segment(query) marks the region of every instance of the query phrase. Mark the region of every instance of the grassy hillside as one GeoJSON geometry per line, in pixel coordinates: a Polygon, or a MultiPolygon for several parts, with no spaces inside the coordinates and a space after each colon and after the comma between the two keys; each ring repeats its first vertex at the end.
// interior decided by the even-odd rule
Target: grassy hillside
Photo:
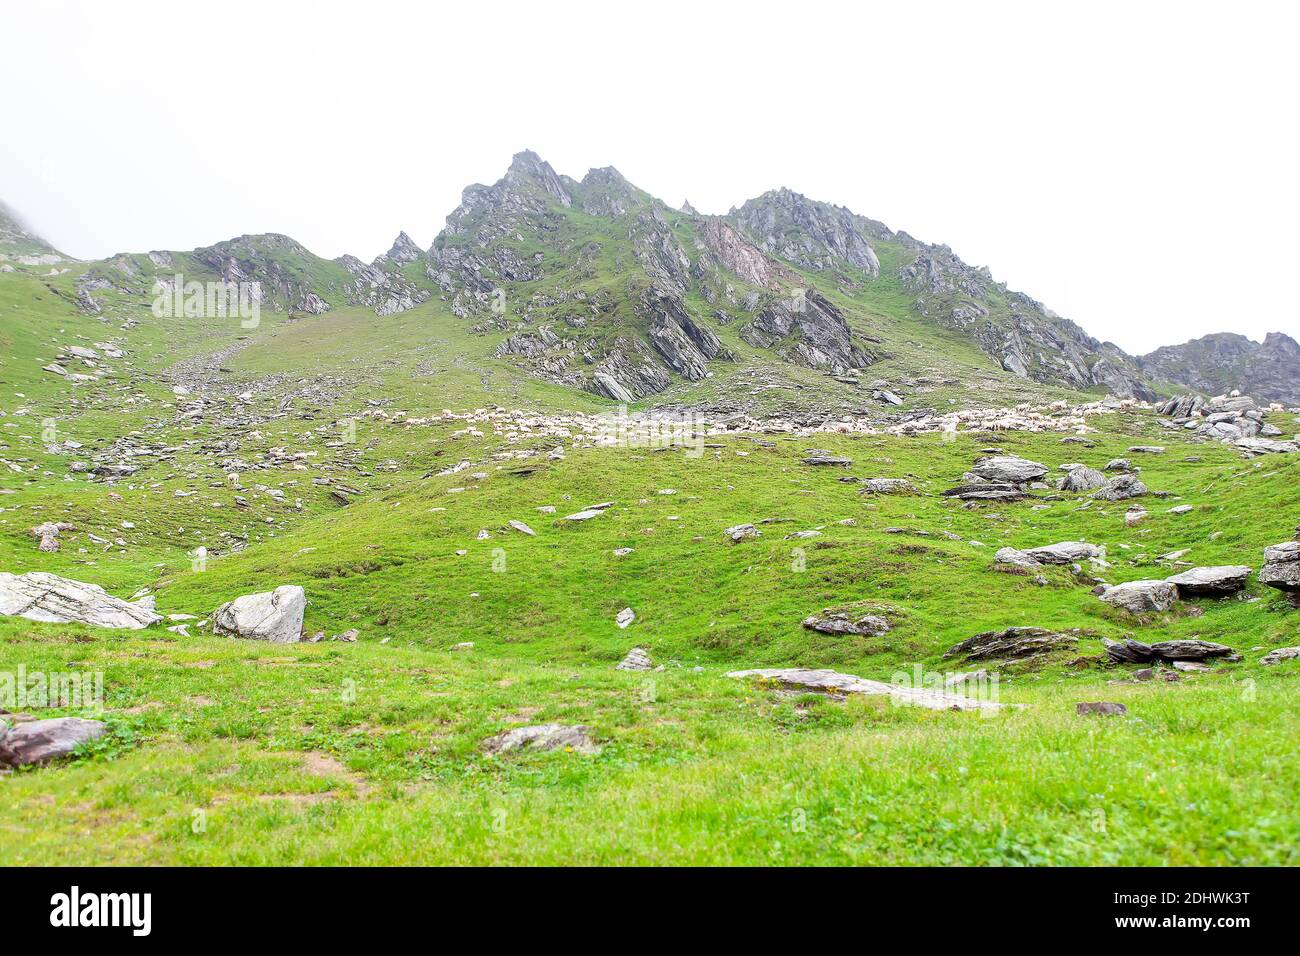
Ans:
{"type": "MultiPolygon", "coordinates": [[[[1090,446],[1061,442],[1065,432],[715,434],[698,450],[595,446],[574,438],[613,402],[542,380],[496,348],[510,332],[453,314],[449,295],[387,317],[337,298],[323,315],[266,309],[260,323],[155,318],[130,282],[97,291],[98,316],[77,309],[79,279],[108,265],[75,264],[54,277],[32,267],[0,275],[0,571],[48,570],[128,596],[148,588],[162,613],[207,616],[224,600],[291,582],[307,589],[306,633],[358,630],[358,641],[276,646],[164,628],[126,633],[0,617],[0,672],[102,671],[111,733],[75,762],[0,776],[0,858],[13,863],[85,863],[91,839],[97,863],[853,863],[1296,864],[1296,661],[1261,667],[1265,650],[1297,644],[1297,610],[1253,580],[1241,598],[1192,600],[1140,620],[1112,609],[1091,594],[1093,574],[1112,582],[1169,576],[1183,563],[1260,565],[1262,547],[1291,538],[1300,519],[1300,464],[1292,454],[1249,460],[1223,445],[1191,442],[1139,408],[1091,416],[1090,446]],[[735,668],[822,666],[884,681],[977,668],[942,654],[972,633],[1016,624],[1080,630],[1077,650],[999,670],[1001,701],[1025,706],[988,717],[786,692],[724,676],[735,668]],[[1132,456],[1151,490],[1148,519],[1128,527],[1125,506],[1042,489],[1024,502],[966,507],[941,495],[990,447],[1058,466],[1132,456]],[[1176,680],[1134,681],[1132,667],[1107,664],[1100,640],[1132,634],[1146,641],[1196,637],[1233,646],[1243,658],[1176,680]],[[483,738],[510,727],[547,722],[590,725],[603,751],[483,756],[483,738]],[[1080,539],[1106,546],[1108,566],[1011,574],[993,564],[995,550],[1080,539]],[[850,603],[884,614],[894,626],[884,637],[828,636],[800,625],[809,614],[850,603]],[[917,494],[864,496],[848,476],[909,478],[917,494]],[[47,520],[72,523],[55,554],[38,552],[28,529],[47,520]],[[1125,718],[1077,717],[1075,702],[1123,701],[1125,718]],[[640,674],[613,669],[633,646],[665,668],[640,674]],[[96,359],[67,361],[68,376],[42,370],[70,345],[95,350],[96,359]],[[811,447],[852,458],[846,470],[802,464],[811,447]],[[71,466],[129,462],[138,472],[111,480],[71,466]],[[732,545],[723,529],[754,522],[759,539],[732,545]],[[587,523],[562,517],[604,500],[614,505],[587,523]],[[1165,445],[1163,455],[1127,455],[1136,444],[1165,445]],[[637,616],[625,630],[614,619],[626,607],[637,616]]],[[[904,392],[903,412],[1086,397],[1011,377],[961,335],[916,314],[882,243],[882,278],[852,288],[821,272],[799,273],[890,354],[868,370],[904,392]]],[[[748,345],[730,324],[715,329],[737,361],[712,363],[716,377],[672,387],[640,405],[721,404],[742,395],[755,411],[865,407],[881,427],[888,420],[862,390],[748,345]]],[[[579,209],[562,214],[601,248],[513,291],[524,302],[565,274],[594,295],[633,282],[627,236],[579,209]]],[[[1295,413],[1273,413],[1271,422],[1294,434],[1295,413]]],[[[685,301],[701,317],[708,305],[694,286],[685,301]]],[[[141,283],[156,266],[134,257],[141,283]]]]}

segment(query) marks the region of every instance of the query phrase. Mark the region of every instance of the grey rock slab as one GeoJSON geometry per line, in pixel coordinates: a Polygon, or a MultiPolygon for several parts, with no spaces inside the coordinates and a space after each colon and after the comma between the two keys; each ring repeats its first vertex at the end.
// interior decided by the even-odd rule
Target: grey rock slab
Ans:
{"type": "Polygon", "coordinates": [[[1078,639],[1075,635],[1059,633],[1040,627],[1017,626],[998,631],[982,632],[960,642],[943,653],[945,658],[962,657],[968,660],[1013,659],[1021,660],[1061,650],[1077,647],[1078,639]]]}
{"type": "Polygon", "coordinates": [[[100,721],[69,717],[62,717],[21,723],[11,729],[0,723],[0,765],[12,767],[31,765],[42,765],[70,755],[82,744],[103,736],[107,731],[107,725],[100,721]]]}
{"type": "Polygon", "coordinates": [[[1076,713],[1080,715],[1122,716],[1127,714],[1127,708],[1123,703],[1098,701],[1099,702],[1082,702],[1076,703],[1076,713]]]}
{"type": "Polygon", "coordinates": [[[620,663],[616,666],[616,670],[635,671],[648,671],[654,666],[648,653],[643,648],[637,647],[631,649],[620,663]]]}
{"type": "Polygon", "coordinates": [[[93,626],[117,629],[143,629],[162,619],[149,605],[124,601],[107,594],[100,586],[79,582],[46,572],[29,572],[20,576],[0,571],[0,615],[24,617],[31,620],[55,623],[83,623],[93,626]]]}
{"type": "Polygon", "coordinates": [[[1177,586],[1180,596],[1203,595],[1221,595],[1228,594],[1241,590],[1246,584],[1253,569],[1247,566],[1211,566],[1209,567],[1195,567],[1169,577],[1166,581],[1177,586]]]}
{"type": "Polygon", "coordinates": [[[993,456],[979,460],[970,470],[974,474],[989,481],[1006,483],[1021,484],[1040,479],[1047,475],[1049,469],[1040,463],[1014,456],[993,456]]]}
{"type": "Polygon", "coordinates": [[[1167,661],[1190,660],[1196,661],[1212,657],[1228,657],[1235,653],[1232,648],[1221,644],[1195,639],[1183,639],[1153,643],[1150,648],[1157,657],[1167,661]]]}
{"type": "Polygon", "coordinates": [[[564,749],[586,754],[599,754],[600,748],[595,742],[592,728],[584,725],[566,725],[554,723],[514,728],[488,738],[481,745],[487,754],[502,754],[521,749],[544,751],[564,749]]]}
{"type": "Polygon", "coordinates": [[[802,621],[803,627],[822,633],[835,635],[846,634],[869,636],[880,636],[890,631],[891,625],[887,619],[879,615],[861,614],[842,610],[828,609],[817,615],[811,615],[802,621]]]}
{"type": "Polygon", "coordinates": [[[1264,657],[1260,659],[1260,664],[1268,666],[1275,665],[1286,660],[1300,659],[1300,647],[1289,647],[1287,648],[1279,648],[1269,652],[1264,657]]]}

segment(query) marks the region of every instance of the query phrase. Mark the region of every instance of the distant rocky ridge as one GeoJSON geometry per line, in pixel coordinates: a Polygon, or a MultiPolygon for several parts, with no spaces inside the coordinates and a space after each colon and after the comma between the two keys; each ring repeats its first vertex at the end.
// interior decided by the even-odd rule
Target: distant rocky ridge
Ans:
{"type": "MultiPolygon", "coordinates": [[[[1214,394],[1240,386],[1266,399],[1300,403],[1300,346],[1283,334],[1270,335],[1261,346],[1235,335],[1212,336],[1136,359],[992,278],[988,268],[969,266],[945,245],[930,245],[864,216],[783,188],[767,192],[720,217],[702,215],[687,203],[678,211],[633,185],[613,167],[592,168],[580,181],[558,173],[535,152],[523,151],[495,185],[470,185],[427,252],[401,232],[388,252],[367,263],[354,256],[321,259],[289,237],[276,234],[243,236],[187,252],[123,254],[85,265],[75,281],[75,305],[93,315],[118,298],[123,309],[179,274],[261,284],[262,308],[315,315],[351,305],[386,317],[436,299],[475,333],[492,339],[492,353],[545,380],[629,403],[706,380],[744,364],[735,381],[742,390],[785,381],[799,369],[820,373],[880,404],[903,404],[898,385],[934,379],[906,372],[897,380],[861,378],[870,366],[893,358],[903,336],[898,292],[903,292],[903,310],[990,357],[989,374],[974,372],[988,391],[1008,379],[1154,401],[1158,387],[1175,383],[1214,394]]],[[[0,269],[13,270],[19,249],[34,263],[65,260],[0,206],[0,269]]],[[[947,365],[947,354],[936,350],[919,364],[928,373],[947,365]]]]}
{"type": "Polygon", "coordinates": [[[1300,343],[1280,332],[1266,334],[1261,344],[1235,333],[1214,333],[1179,345],[1162,347],[1138,359],[1142,371],[1152,379],[1186,386],[1210,396],[1238,390],[1247,392],[1261,399],[1295,405],[1300,404],[1300,343]]]}

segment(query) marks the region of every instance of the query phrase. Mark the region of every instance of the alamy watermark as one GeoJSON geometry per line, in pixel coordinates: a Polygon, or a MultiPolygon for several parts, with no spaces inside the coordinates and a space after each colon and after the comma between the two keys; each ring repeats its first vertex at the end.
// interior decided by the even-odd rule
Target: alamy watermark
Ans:
{"type": "Polygon", "coordinates": [[[177,274],[171,279],[157,279],[152,287],[155,297],[152,307],[153,314],[160,318],[194,318],[215,319],[238,318],[243,329],[257,328],[260,323],[261,282],[185,281],[183,274],[177,274]]]}
{"type": "Polygon", "coordinates": [[[702,456],[709,424],[701,413],[689,411],[673,412],[629,413],[626,404],[620,404],[616,411],[598,416],[597,441],[629,448],[654,448],[685,447],[688,459],[702,456]]]}
{"type": "Polygon", "coordinates": [[[0,671],[0,709],[16,712],[28,709],[58,708],[101,712],[105,706],[103,672],[57,672],[29,671],[21,663],[15,671],[0,671]]]}

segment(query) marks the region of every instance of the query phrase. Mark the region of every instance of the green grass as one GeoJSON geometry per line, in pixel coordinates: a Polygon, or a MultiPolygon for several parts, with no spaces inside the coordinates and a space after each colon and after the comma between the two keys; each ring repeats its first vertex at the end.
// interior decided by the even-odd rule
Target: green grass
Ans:
{"type": "MultiPolygon", "coordinates": [[[[540,381],[493,351],[505,333],[476,334],[440,298],[390,318],[343,306],[319,317],[264,313],[261,327],[155,319],[132,295],[103,292],[104,316],[83,316],[70,307],[78,266],[64,276],[0,275],[0,571],[51,570],[125,596],[150,587],[162,612],[207,615],[226,599],[289,582],[308,591],[307,632],[359,629],[359,642],[272,646],[161,629],[128,634],[0,617],[0,670],[103,672],[111,734],[74,762],[0,777],[0,859],[7,863],[505,863],[1296,864],[1297,664],[1260,667],[1266,649],[1297,644],[1297,611],[1253,582],[1242,599],[1196,601],[1141,621],[1109,609],[1066,567],[1026,576],[995,569],[994,551],[1083,538],[1107,546],[1110,582],[1173,574],[1161,555],[1187,548],[1190,563],[1260,565],[1263,546],[1291,538],[1300,515],[1300,464],[1293,455],[1246,460],[1226,446],[1189,443],[1144,412],[1095,416],[1094,448],[1061,443],[1059,434],[963,434],[955,440],[836,434],[715,437],[702,456],[635,448],[572,449],[550,461],[557,438],[472,433],[440,413],[490,407],[599,413],[611,403],[540,381]],[[1025,706],[993,718],[783,694],[724,677],[733,668],[822,665],[885,681],[900,672],[966,669],[942,651],[980,630],[1032,624],[1081,630],[1077,653],[1001,671],[1001,700],[1025,706]],[[939,495],[993,445],[1056,467],[1077,460],[1099,467],[1134,444],[1164,444],[1164,456],[1133,456],[1152,490],[1147,521],[1126,528],[1124,508],[1048,491],[1025,503],[966,508],[939,495]],[[1106,665],[1100,639],[1129,634],[1148,640],[1197,637],[1232,645],[1244,658],[1179,682],[1130,683],[1131,668],[1106,665]],[[513,725],[551,721],[591,725],[603,752],[482,756],[481,740],[513,725]],[[201,423],[182,419],[170,376],[176,364],[243,340],[201,423]],[[99,383],[75,384],[40,370],[62,345],[117,341],[129,354],[99,383]],[[806,615],[852,601],[882,606],[895,627],[883,638],[829,637],[802,628],[806,615]],[[137,475],[110,485],[67,470],[127,433],[158,446],[137,475]],[[852,457],[851,476],[910,477],[920,494],[864,498],[840,471],[799,464],[810,446],[852,457]],[[58,554],[40,554],[26,529],[48,519],[74,522],[58,554]],[[613,670],[631,646],[644,646],[665,670],[644,675],[613,670]],[[1121,700],[1127,718],[1079,718],[1075,702],[1121,700]],[[607,499],[617,503],[599,518],[571,527],[556,518],[607,499]],[[721,531],[740,522],[759,523],[760,539],[732,546],[721,531]],[[365,492],[342,508],[321,476],[365,492]],[[242,407],[262,420],[233,432],[220,422],[242,407]],[[519,451],[537,451],[535,474],[515,475],[519,451]],[[313,402],[310,385],[343,382],[330,401],[313,402]],[[225,478],[230,458],[244,461],[237,488],[225,478]],[[638,614],[626,631],[613,624],[623,606],[638,614]],[[509,518],[528,522],[535,538],[507,529],[509,518]],[[436,474],[465,458],[473,466],[445,478],[436,474]],[[820,537],[787,541],[785,534],[817,528],[820,537]],[[71,437],[82,450],[49,451],[71,437]]],[[[863,332],[883,336],[892,356],[864,378],[933,377],[908,393],[910,408],[1045,399],[1062,393],[1011,380],[963,340],[910,314],[904,291],[886,278],[849,293],[811,276],[863,332]],[[976,394],[946,379],[983,383],[976,394]]],[[[710,400],[748,393],[747,371],[770,368],[771,357],[742,343],[733,324],[718,331],[741,361],[691,390],[676,384],[660,401],[710,400]]],[[[806,369],[780,368],[771,408],[861,399],[861,394],[806,369]]],[[[590,288],[620,289],[634,277],[619,230],[604,220],[590,288]]],[[[573,211],[543,251],[561,271],[581,268],[568,240],[597,229],[573,211]]]]}

